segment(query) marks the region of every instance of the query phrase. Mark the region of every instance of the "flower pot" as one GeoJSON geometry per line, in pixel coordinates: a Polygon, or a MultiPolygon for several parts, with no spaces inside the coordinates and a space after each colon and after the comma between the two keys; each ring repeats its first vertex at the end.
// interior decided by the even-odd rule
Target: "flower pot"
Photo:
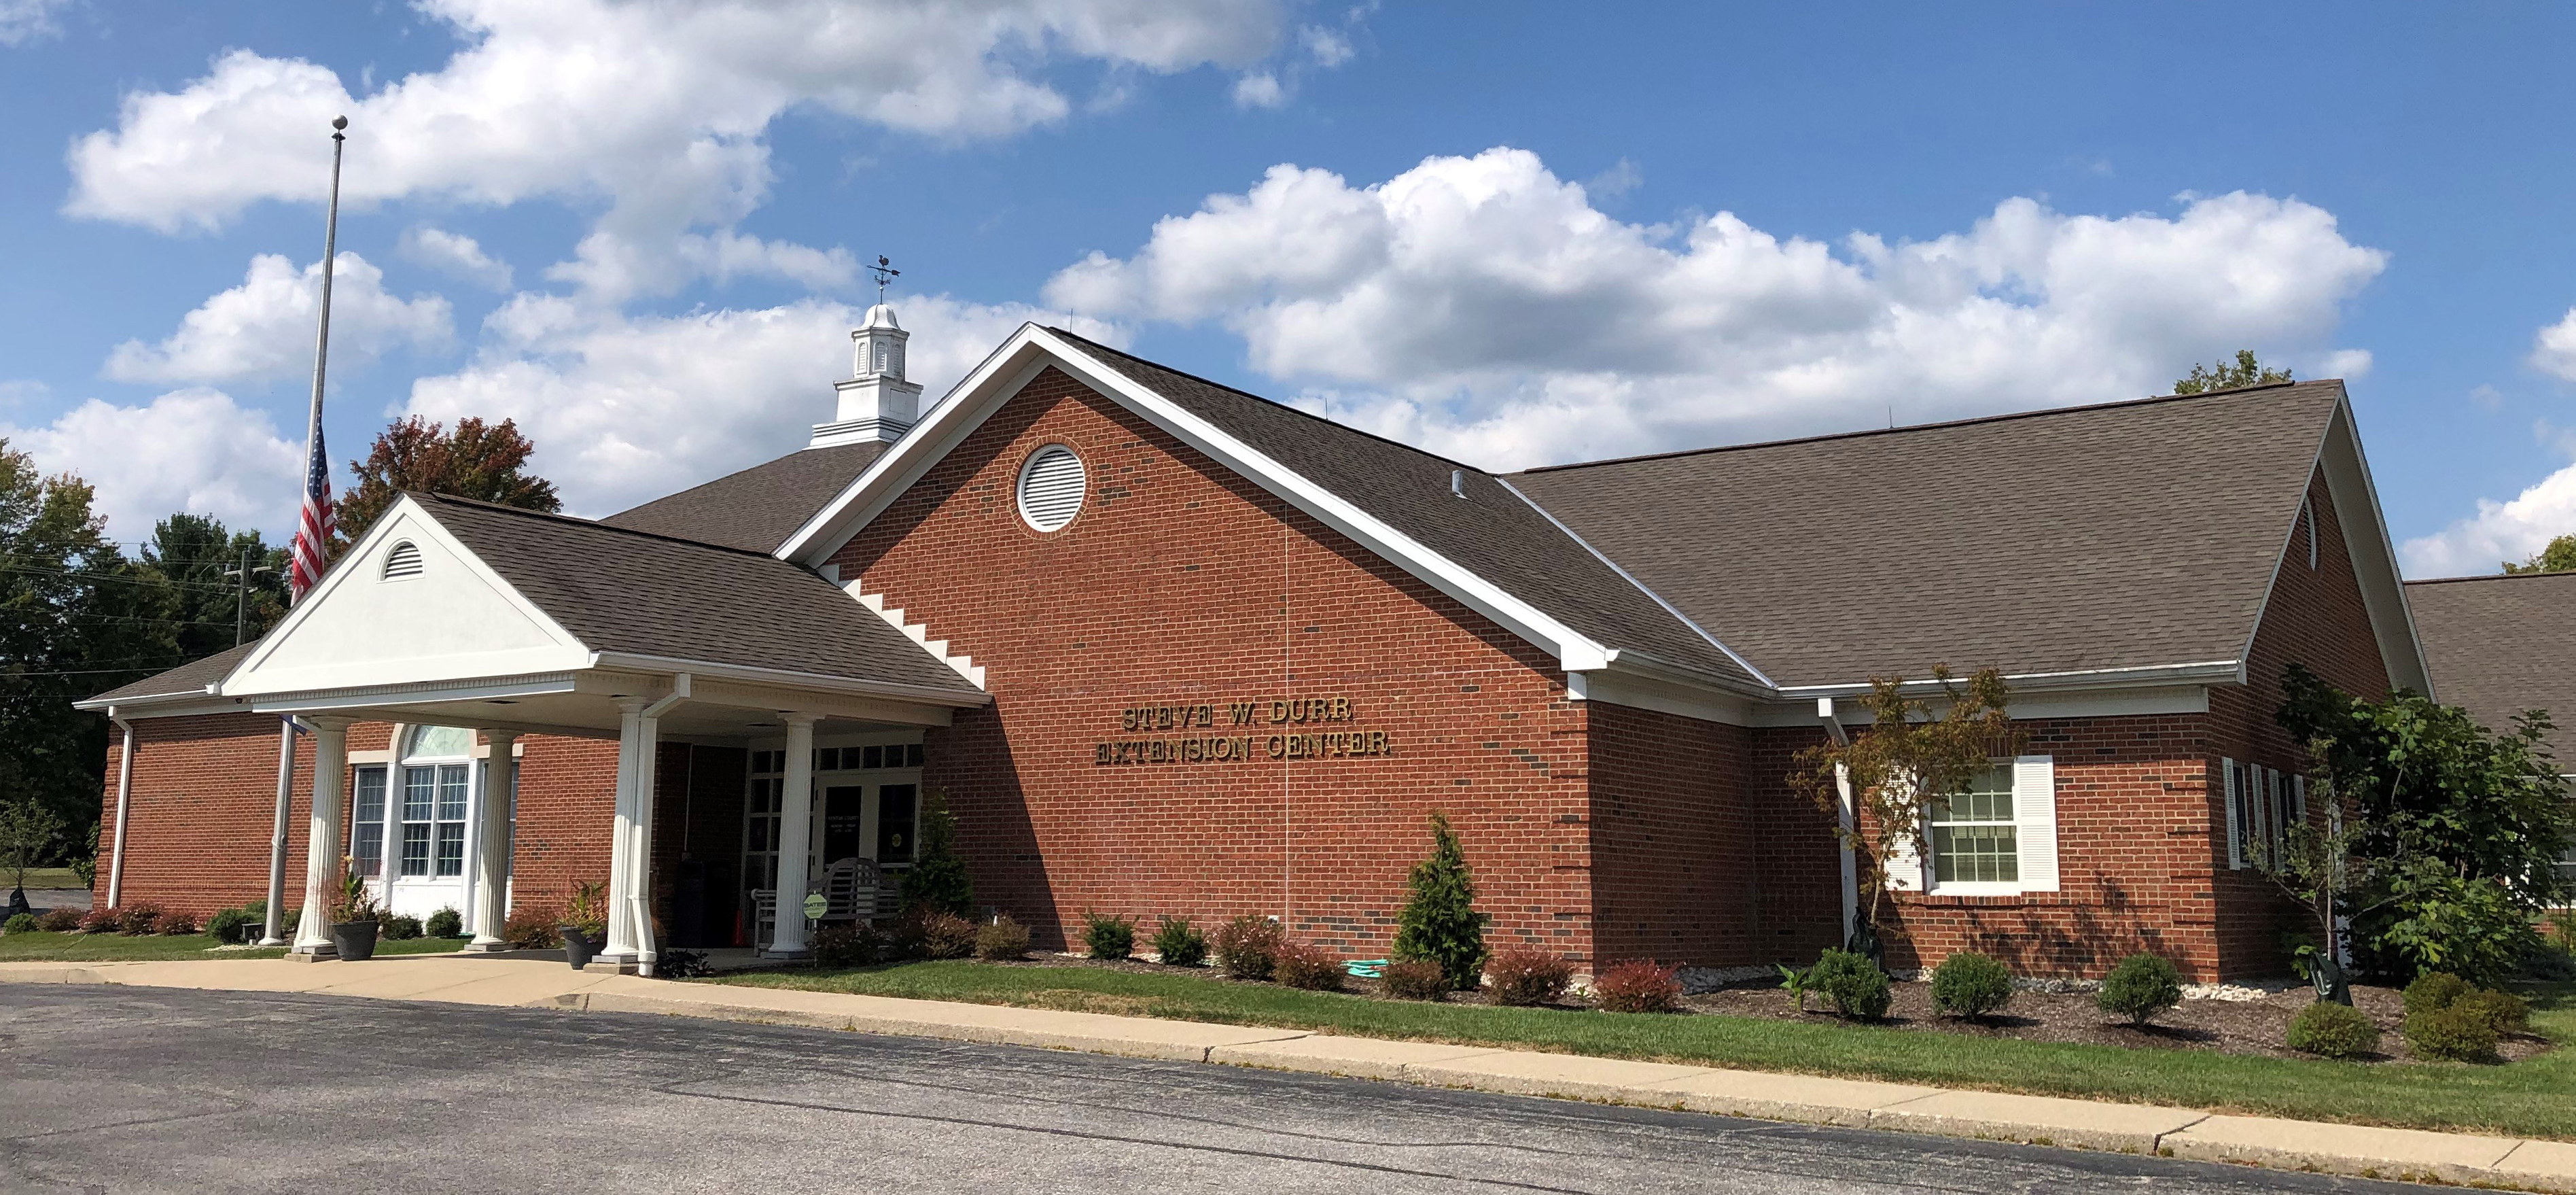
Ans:
{"type": "Polygon", "coordinates": [[[575,969],[582,969],[598,953],[599,945],[591,941],[579,927],[566,925],[557,927],[570,964],[575,969]]]}
{"type": "Polygon", "coordinates": [[[374,954],[378,938],[379,923],[373,920],[332,924],[331,936],[339,957],[342,961],[366,961],[374,954]]]}

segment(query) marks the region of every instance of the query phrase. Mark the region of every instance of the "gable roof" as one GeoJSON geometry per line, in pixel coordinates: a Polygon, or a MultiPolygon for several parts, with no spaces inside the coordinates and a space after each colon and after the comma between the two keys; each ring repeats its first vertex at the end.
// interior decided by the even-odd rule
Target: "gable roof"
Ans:
{"type": "Polygon", "coordinates": [[[888,446],[871,441],[801,450],[600,519],[602,525],[764,553],[776,550],[798,527],[872,464],[888,446]]]}
{"type": "Polygon", "coordinates": [[[1786,687],[1850,684],[1878,675],[1922,676],[1942,661],[1961,671],[1991,665],[2022,675],[2167,668],[2241,660],[2268,596],[2272,575],[2344,397],[2341,382],[2326,380],[1529,470],[1507,479],[1638,578],[1786,687]]]}
{"type": "Polygon", "coordinates": [[[449,496],[415,493],[407,495],[512,588],[595,652],[871,681],[981,698],[981,692],[953,668],[835,585],[811,571],[758,551],[730,548],[449,496]]]}
{"type": "Polygon", "coordinates": [[[260,644],[254,640],[88,698],[80,703],[83,707],[160,698],[204,697],[207,688],[221,680],[260,644]]]}
{"type": "Polygon", "coordinates": [[[2576,618],[2576,573],[2543,573],[2416,581],[2407,583],[2406,591],[2442,701],[2463,707],[2490,730],[2510,730],[2515,716],[2528,709],[2546,709],[2558,724],[2547,740],[2562,768],[2576,768],[2576,633],[2571,633],[2571,618],[2576,618]]]}

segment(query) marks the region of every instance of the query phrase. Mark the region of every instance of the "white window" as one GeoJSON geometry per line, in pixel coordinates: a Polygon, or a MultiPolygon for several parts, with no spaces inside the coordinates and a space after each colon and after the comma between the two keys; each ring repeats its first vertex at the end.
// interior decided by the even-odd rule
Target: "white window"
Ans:
{"type": "Polygon", "coordinates": [[[2312,570],[2318,568],[2318,540],[2317,527],[2312,504],[2303,499],[2300,520],[2305,532],[2307,560],[2308,567],[2312,570]]]}
{"type": "Polygon", "coordinates": [[[749,789],[747,793],[743,885],[746,890],[775,888],[780,840],[784,761],[784,751],[765,750],[751,752],[749,789]]]}
{"type": "Polygon", "coordinates": [[[1918,859],[1906,848],[1890,853],[1891,887],[1957,895],[2012,895],[2059,890],[2054,764],[2051,756],[2033,755],[1992,761],[1963,791],[1927,804],[1923,840],[1930,858],[1918,859]]]}
{"type": "Polygon", "coordinates": [[[1024,464],[1017,483],[1017,507],[1026,524],[1041,532],[1052,532],[1066,526],[1081,510],[1085,497],[1086,475],[1082,462],[1068,446],[1051,443],[1032,454],[1024,464]]]}
{"type": "Polygon", "coordinates": [[[351,852],[355,869],[361,876],[381,880],[383,876],[387,790],[387,769],[381,766],[368,766],[355,769],[351,852]]]}
{"type": "Polygon", "coordinates": [[[413,731],[402,771],[399,877],[461,877],[463,867],[474,733],[468,729],[425,725],[413,731]]]}

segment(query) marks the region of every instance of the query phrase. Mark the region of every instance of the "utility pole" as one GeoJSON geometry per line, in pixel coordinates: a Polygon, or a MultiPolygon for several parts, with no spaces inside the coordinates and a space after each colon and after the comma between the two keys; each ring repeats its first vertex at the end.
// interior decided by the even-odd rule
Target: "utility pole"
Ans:
{"type": "Polygon", "coordinates": [[[236,627],[236,648],[246,642],[246,615],[247,595],[254,574],[273,574],[276,570],[265,565],[254,568],[251,563],[251,548],[247,545],[243,548],[239,567],[224,570],[222,576],[236,580],[237,594],[236,627]]]}

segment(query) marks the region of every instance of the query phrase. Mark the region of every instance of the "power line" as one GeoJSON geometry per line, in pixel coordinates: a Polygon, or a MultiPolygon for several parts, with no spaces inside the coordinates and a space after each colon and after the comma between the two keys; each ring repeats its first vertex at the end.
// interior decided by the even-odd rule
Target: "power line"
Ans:
{"type": "Polygon", "coordinates": [[[217,590],[229,592],[235,588],[232,584],[180,580],[164,573],[158,581],[148,578],[122,576],[105,573],[88,573],[38,568],[33,566],[11,565],[0,565],[0,573],[18,573],[67,577],[83,581],[104,581],[142,585],[165,584],[181,587],[217,590]]]}

